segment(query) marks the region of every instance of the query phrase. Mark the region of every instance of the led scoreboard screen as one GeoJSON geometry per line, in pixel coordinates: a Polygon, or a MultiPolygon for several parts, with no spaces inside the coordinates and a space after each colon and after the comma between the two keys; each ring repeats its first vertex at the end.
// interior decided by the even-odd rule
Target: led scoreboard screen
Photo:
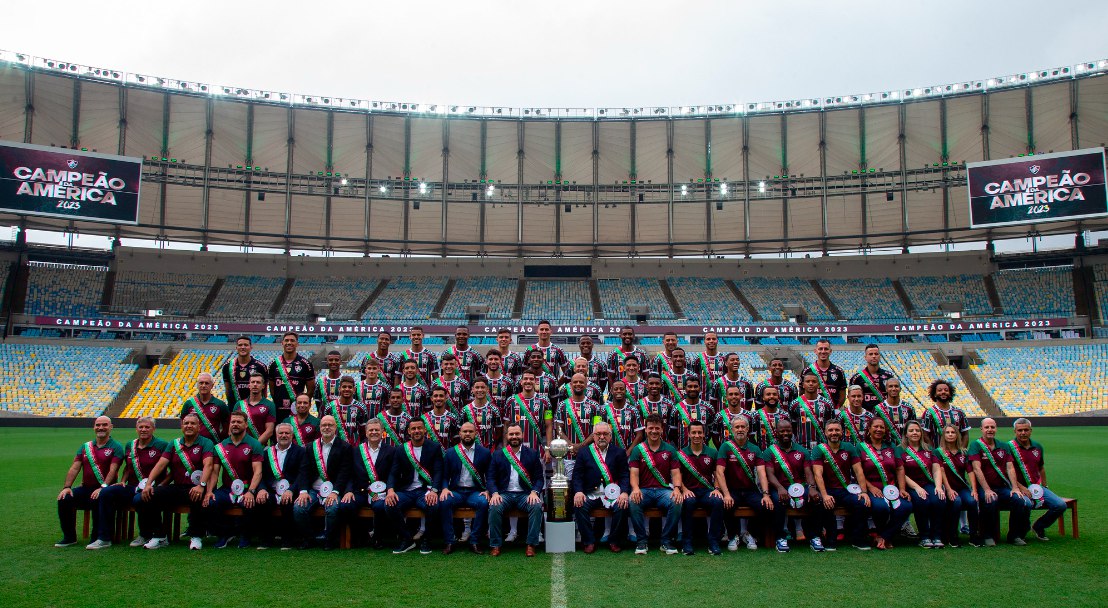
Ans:
{"type": "Polygon", "coordinates": [[[143,159],[4,141],[0,141],[0,212],[130,224],[137,224],[143,159]]]}
{"type": "Polygon", "coordinates": [[[984,227],[1066,220],[1108,215],[1108,194],[1106,190],[1104,148],[1094,148],[992,161],[967,163],[967,173],[971,227],[984,227]]]}

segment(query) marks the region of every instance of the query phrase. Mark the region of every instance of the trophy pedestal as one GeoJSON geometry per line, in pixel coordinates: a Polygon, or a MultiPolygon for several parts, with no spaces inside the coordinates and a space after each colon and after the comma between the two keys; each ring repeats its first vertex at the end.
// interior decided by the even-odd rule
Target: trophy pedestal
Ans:
{"type": "Polygon", "coordinates": [[[575,524],[571,521],[547,521],[545,524],[545,547],[547,553],[570,553],[575,552],[575,524]]]}

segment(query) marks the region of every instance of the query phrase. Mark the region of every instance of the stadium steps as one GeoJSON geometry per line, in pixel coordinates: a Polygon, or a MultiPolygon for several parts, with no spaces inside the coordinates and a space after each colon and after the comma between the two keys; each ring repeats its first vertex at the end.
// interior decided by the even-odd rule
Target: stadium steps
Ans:
{"type": "Polygon", "coordinates": [[[753,321],[759,322],[763,321],[758,311],[746,297],[742,294],[737,286],[732,280],[725,280],[725,283],[737,299],[747,311],[750,315],[753,321]]]}
{"type": "Polygon", "coordinates": [[[517,290],[513,306],[512,318],[518,320],[522,318],[522,313],[526,295],[527,279],[519,279],[517,290]]]}
{"type": "Polygon", "coordinates": [[[225,277],[219,277],[213,284],[209,292],[199,308],[197,316],[202,318],[206,317],[211,307],[217,299],[223,285],[225,281],[225,277]]]}
{"type": "Polygon", "coordinates": [[[138,368],[106,410],[105,415],[115,418],[122,415],[124,410],[134,396],[139,390],[151,372],[153,368],[138,368]]]}
{"type": "Polygon", "coordinates": [[[903,306],[909,318],[915,317],[915,309],[907,293],[898,279],[894,279],[892,282],[893,287],[903,306]]]}
{"type": "Polygon", "coordinates": [[[105,275],[103,290],[100,306],[100,311],[107,311],[111,309],[113,295],[117,276],[117,272],[113,270],[109,270],[105,275]]]}
{"type": "Polygon", "coordinates": [[[590,302],[593,319],[604,319],[606,318],[601,299],[600,300],[598,281],[594,278],[588,279],[588,284],[590,296],[590,302]]]}
{"type": "Polygon", "coordinates": [[[843,315],[817,280],[810,280],[810,284],[815,292],[824,304],[833,315],[835,319],[843,319],[843,315]]]}
{"type": "Polygon", "coordinates": [[[10,281],[5,291],[5,297],[9,303],[9,310],[10,314],[24,314],[28,290],[29,276],[29,267],[26,263],[12,262],[13,266],[9,273],[10,281]]]}
{"type": "Polygon", "coordinates": [[[8,263],[9,268],[3,285],[0,288],[0,294],[2,294],[2,300],[0,300],[0,319],[7,319],[12,307],[14,289],[17,279],[17,267],[15,262],[8,263]]]}
{"type": "Polygon", "coordinates": [[[1093,285],[1094,275],[1092,267],[1079,267],[1075,265],[1073,269],[1073,284],[1075,303],[1075,316],[1087,316],[1090,320],[1100,318],[1093,285]]]}
{"type": "Polygon", "coordinates": [[[685,319],[686,317],[677,299],[673,293],[669,284],[665,279],[659,279],[658,282],[660,288],[676,319],[685,319]]]}
{"type": "Polygon", "coordinates": [[[989,301],[993,308],[993,313],[1003,315],[1004,313],[1003,307],[994,281],[992,275],[985,275],[983,279],[989,301]]]}
{"type": "Polygon", "coordinates": [[[295,278],[287,278],[268,314],[268,318],[275,318],[277,314],[283,307],[285,302],[295,283],[295,278]]]}
{"type": "Polygon", "coordinates": [[[430,319],[440,319],[442,311],[446,305],[457,282],[454,278],[448,279],[448,281],[438,299],[430,315],[430,319]]]}
{"type": "Polygon", "coordinates": [[[389,281],[388,279],[382,279],[376,287],[359,307],[355,313],[355,318],[363,319],[366,313],[375,301],[385,289],[389,281]]]}
{"type": "Polygon", "coordinates": [[[973,372],[969,369],[957,369],[956,371],[986,413],[991,416],[1004,416],[1004,413],[973,372]]]}

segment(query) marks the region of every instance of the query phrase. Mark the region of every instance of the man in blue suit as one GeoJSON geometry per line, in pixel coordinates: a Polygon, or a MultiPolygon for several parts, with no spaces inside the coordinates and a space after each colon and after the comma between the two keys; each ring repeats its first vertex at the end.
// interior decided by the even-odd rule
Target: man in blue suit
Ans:
{"type": "Polygon", "coordinates": [[[403,554],[417,546],[405,523],[405,512],[412,507],[422,511],[427,522],[427,532],[421,539],[420,554],[431,554],[429,538],[434,516],[438,509],[438,493],[443,481],[443,452],[441,446],[427,438],[427,430],[421,418],[416,418],[408,422],[407,433],[409,440],[400,446],[390,472],[385,502],[390,521],[400,539],[393,554],[403,554]]]}
{"type": "Polygon", "coordinates": [[[277,445],[266,448],[263,463],[263,478],[262,483],[256,495],[256,502],[259,506],[256,514],[260,539],[258,548],[263,549],[273,544],[275,528],[272,521],[274,512],[279,510],[281,514],[280,532],[282,548],[291,548],[297,534],[293,525],[293,503],[299,492],[299,477],[305,450],[293,441],[293,429],[291,423],[281,423],[276,426],[277,445]]]}
{"type": "Polygon", "coordinates": [[[336,549],[340,522],[340,510],[348,510],[354,506],[353,481],[352,475],[353,451],[351,445],[337,436],[338,422],[332,415],[322,416],[320,423],[321,437],[306,447],[298,482],[299,493],[294,505],[294,516],[302,537],[301,548],[306,548],[311,537],[311,510],[318,505],[324,508],[324,549],[336,549]]]}
{"type": "Polygon", "coordinates": [[[532,557],[536,554],[543,518],[543,496],[544,486],[543,468],[536,450],[522,446],[523,430],[519,423],[512,423],[505,429],[506,445],[493,453],[488,473],[487,486],[490,493],[489,505],[490,555],[495,557],[501,553],[503,520],[506,512],[515,509],[526,512],[528,517],[526,556],[532,557]]]}
{"type": "MultiPolygon", "coordinates": [[[[571,482],[575,512],[574,519],[580,534],[584,553],[593,553],[595,549],[595,533],[589,515],[591,510],[603,504],[605,488],[613,484],[619,487],[619,497],[607,503],[612,513],[612,530],[618,530],[628,506],[630,489],[628,461],[625,450],[611,447],[613,429],[608,423],[600,422],[595,425],[593,432],[593,443],[578,453],[575,459],[574,472],[571,482]]],[[[621,551],[619,543],[613,540],[609,544],[610,551],[617,553],[621,551]]]]}
{"type": "Polygon", "coordinates": [[[491,452],[476,441],[477,428],[473,422],[464,422],[460,429],[460,443],[447,450],[444,457],[446,487],[440,493],[440,516],[442,520],[445,545],[443,555],[452,554],[455,541],[453,514],[455,507],[472,507],[476,511],[469,539],[470,551],[481,555],[480,540],[483,534],[483,526],[487,521],[489,505],[486,487],[486,479],[491,460],[491,452]]]}
{"type": "MultiPolygon", "coordinates": [[[[384,484],[387,488],[387,481],[396,456],[396,447],[386,444],[383,440],[384,433],[382,420],[372,417],[365,426],[366,441],[354,449],[354,475],[355,511],[367,507],[373,509],[373,544],[374,548],[381,548],[388,530],[388,523],[384,492],[377,483],[384,484]]],[[[365,525],[359,525],[360,520],[353,518],[351,524],[357,533],[353,538],[365,539],[365,525]]]]}

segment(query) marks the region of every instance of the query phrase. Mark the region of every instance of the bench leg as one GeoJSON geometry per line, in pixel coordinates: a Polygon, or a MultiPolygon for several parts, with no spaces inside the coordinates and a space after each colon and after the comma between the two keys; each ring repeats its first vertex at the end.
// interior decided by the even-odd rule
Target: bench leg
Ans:
{"type": "Polygon", "coordinates": [[[1072,537],[1076,540],[1079,536],[1077,503],[1075,501],[1071,508],[1071,517],[1072,537]]]}
{"type": "Polygon", "coordinates": [[[89,538],[91,513],[88,509],[83,512],[83,534],[82,532],[84,538],[89,538]]]}
{"type": "Polygon", "coordinates": [[[340,549],[351,549],[352,537],[351,526],[347,523],[342,526],[342,530],[340,534],[340,549]]]}

